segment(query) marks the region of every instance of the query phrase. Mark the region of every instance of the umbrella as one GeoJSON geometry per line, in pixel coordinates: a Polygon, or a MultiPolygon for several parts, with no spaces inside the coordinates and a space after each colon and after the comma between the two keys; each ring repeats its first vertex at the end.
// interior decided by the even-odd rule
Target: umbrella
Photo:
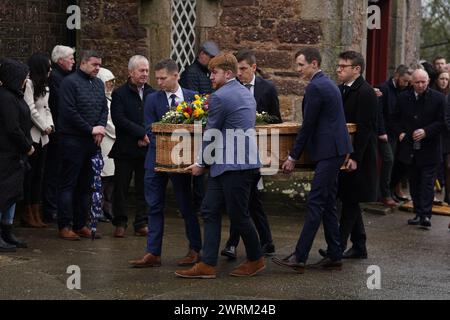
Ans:
{"type": "Polygon", "coordinates": [[[94,177],[92,185],[92,190],[91,215],[91,232],[92,240],[94,240],[97,228],[97,219],[102,213],[102,200],[103,202],[102,187],[101,174],[104,164],[103,157],[100,149],[98,149],[95,155],[91,158],[92,168],[94,172],[94,177]]]}

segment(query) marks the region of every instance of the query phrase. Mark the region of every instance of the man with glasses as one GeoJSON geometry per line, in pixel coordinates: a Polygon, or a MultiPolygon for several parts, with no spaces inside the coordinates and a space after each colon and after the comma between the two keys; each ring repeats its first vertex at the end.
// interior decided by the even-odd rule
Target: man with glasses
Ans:
{"type": "MultiPolygon", "coordinates": [[[[352,51],[340,53],[336,72],[339,80],[342,84],[339,87],[341,91],[343,100],[346,123],[356,123],[357,129],[353,143],[354,151],[350,156],[339,176],[339,187],[338,196],[342,202],[342,210],[340,224],[341,242],[344,259],[354,258],[367,259],[366,236],[359,202],[370,202],[376,200],[376,188],[377,184],[376,167],[377,139],[377,123],[378,101],[374,90],[362,76],[365,66],[365,62],[362,54],[352,51]],[[345,252],[350,234],[353,247],[345,252]]],[[[327,256],[327,252],[321,249],[320,254],[327,256]]]]}

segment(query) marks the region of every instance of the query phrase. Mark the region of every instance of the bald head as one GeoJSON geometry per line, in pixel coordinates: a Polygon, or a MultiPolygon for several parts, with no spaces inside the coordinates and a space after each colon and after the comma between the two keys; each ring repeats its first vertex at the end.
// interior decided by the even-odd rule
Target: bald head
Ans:
{"type": "Polygon", "coordinates": [[[412,85],[416,93],[420,95],[424,93],[426,90],[428,86],[429,82],[429,78],[428,74],[425,70],[421,69],[418,69],[413,72],[412,77],[412,85]]]}

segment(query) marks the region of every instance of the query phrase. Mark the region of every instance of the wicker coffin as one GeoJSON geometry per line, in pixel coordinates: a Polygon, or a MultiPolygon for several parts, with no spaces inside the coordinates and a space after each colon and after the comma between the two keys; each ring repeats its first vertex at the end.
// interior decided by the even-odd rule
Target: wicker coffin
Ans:
{"type": "MultiPolygon", "coordinates": [[[[190,124],[170,124],[154,123],[152,126],[152,131],[156,138],[156,163],[155,170],[165,172],[187,172],[183,170],[193,163],[197,156],[196,152],[199,148],[194,145],[194,125],[190,124]],[[184,149],[180,147],[180,143],[186,136],[191,138],[186,140],[189,144],[184,145],[184,149]],[[176,129],[177,134],[175,138],[171,138],[176,129]],[[184,150],[188,149],[188,153],[184,154],[184,150]]],[[[286,122],[280,124],[260,125],[256,126],[258,138],[258,146],[261,161],[264,167],[278,168],[287,158],[294,145],[296,137],[300,127],[299,123],[286,122]],[[278,140],[273,140],[279,144],[279,153],[272,151],[272,133],[278,133],[278,140]]],[[[297,163],[298,167],[309,166],[312,164],[307,154],[303,154],[301,158],[297,163]]],[[[347,124],[348,130],[352,136],[356,130],[356,124],[347,124]]]]}

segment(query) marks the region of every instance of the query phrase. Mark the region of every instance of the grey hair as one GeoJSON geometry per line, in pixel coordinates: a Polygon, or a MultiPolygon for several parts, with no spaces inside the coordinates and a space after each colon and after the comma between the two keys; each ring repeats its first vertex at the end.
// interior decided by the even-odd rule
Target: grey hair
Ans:
{"type": "Polygon", "coordinates": [[[59,59],[64,58],[66,58],[75,53],[75,51],[73,48],[66,46],[60,45],[56,45],[52,51],[51,56],[51,58],[52,62],[57,63],[59,59]]]}
{"type": "Polygon", "coordinates": [[[128,70],[133,70],[137,68],[137,66],[138,62],[144,60],[149,64],[149,63],[148,59],[144,56],[140,55],[133,55],[129,60],[128,66],[128,70]]]}

